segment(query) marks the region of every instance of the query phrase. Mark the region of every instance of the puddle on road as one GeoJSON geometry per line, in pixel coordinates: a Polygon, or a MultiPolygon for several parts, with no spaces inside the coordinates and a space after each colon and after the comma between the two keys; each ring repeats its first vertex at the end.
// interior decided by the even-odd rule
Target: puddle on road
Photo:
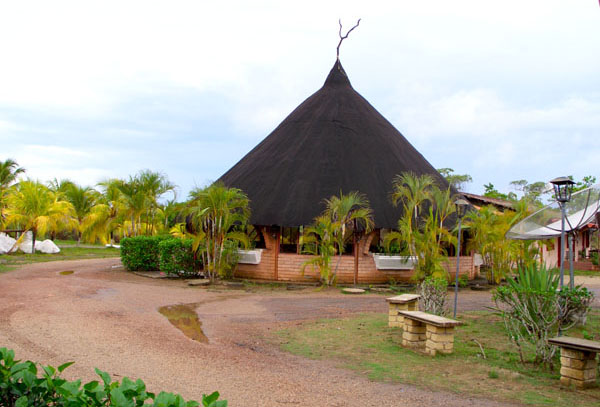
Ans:
{"type": "Polygon", "coordinates": [[[74,271],[72,270],[65,270],[67,271],[62,271],[58,273],[61,275],[69,275],[74,273],[74,271]]]}
{"type": "Polygon", "coordinates": [[[169,322],[191,339],[203,343],[208,343],[208,339],[203,332],[202,327],[202,322],[198,320],[198,316],[195,310],[197,304],[178,304],[176,305],[164,306],[159,308],[158,311],[169,320],[169,322]]]}

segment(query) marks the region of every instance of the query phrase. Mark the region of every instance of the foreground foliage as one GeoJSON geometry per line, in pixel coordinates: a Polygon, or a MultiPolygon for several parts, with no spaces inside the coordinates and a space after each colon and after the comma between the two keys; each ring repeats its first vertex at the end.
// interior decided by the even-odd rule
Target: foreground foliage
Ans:
{"type": "MultiPolygon", "coordinates": [[[[143,406],[166,407],[195,407],[201,404],[195,401],[185,401],[180,395],[164,392],[157,394],[147,392],[145,383],[140,379],[134,381],[126,377],[121,381],[112,381],[108,373],[94,369],[102,381],[92,381],[83,385],[81,380],[68,381],[60,377],[61,373],[74,362],[65,363],[57,368],[50,366],[38,366],[30,361],[23,362],[15,359],[14,351],[4,348],[0,348],[0,405],[8,407],[27,407],[58,406],[81,407],[124,407],[143,406]]],[[[215,392],[209,395],[203,395],[202,407],[227,407],[227,400],[218,400],[219,393],[215,392]]]]}

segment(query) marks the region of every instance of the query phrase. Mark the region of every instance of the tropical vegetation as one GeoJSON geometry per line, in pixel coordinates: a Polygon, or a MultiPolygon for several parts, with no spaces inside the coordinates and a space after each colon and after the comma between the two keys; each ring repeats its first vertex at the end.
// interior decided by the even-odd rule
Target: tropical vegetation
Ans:
{"type": "Polygon", "coordinates": [[[325,200],[326,210],[314,220],[313,224],[304,229],[303,248],[304,253],[316,255],[302,264],[302,272],[309,266],[319,270],[321,281],[327,285],[335,284],[337,273],[346,245],[351,241],[355,244],[360,233],[367,233],[373,228],[373,218],[368,199],[363,195],[353,190],[348,194],[335,195],[325,200]],[[331,269],[331,260],[337,254],[335,269],[331,269]]]}

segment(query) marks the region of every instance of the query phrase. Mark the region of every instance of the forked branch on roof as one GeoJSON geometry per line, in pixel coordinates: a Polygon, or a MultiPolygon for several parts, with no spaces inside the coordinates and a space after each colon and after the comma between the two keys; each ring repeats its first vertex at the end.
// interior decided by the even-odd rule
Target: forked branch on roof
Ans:
{"type": "Polygon", "coordinates": [[[358,19],[357,23],[344,35],[342,35],[342,27],[341,18],[339,21],[339,34],[340,40],[337,47],[337,58],[339,61],[339,50],[343,40],[347,38],[352,31],[359,26],[361,19],[358,19]]]}

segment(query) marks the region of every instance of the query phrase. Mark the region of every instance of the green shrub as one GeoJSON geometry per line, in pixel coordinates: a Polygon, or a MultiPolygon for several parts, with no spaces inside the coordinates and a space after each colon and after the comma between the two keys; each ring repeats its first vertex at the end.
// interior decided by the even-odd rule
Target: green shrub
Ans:
{"type": "Polygon", "coordinates": [[[431,276],[425,278],[418,287],[418,294],[421,295],[420,300],[420,309],[426,312],[442,316],[446,313],[447,309],[446,299],[447,301],[447,289],[448,281],[444,278],[438,278],[431,276]]]}
{"type": "Polygon", "coordinates": [[[193,251],[193,239],[184,239],[173,238],[164,240],[159,243],[159,260],[160,270],[171,276],[189,276],[196,275],[202,264],[200,260],[196,260],[193,251]]]}
{"type": "Polygon", "coordinates": [[[535,264],[519,270],[515,279],[508,278],[506,286],[499,287],[494,294],[493,298],[496,304],[496,312],[503,318],[509,339],[517,346],[521,361],[525,363],[524,354],[529,353],[535,354],[534,363],[546,365],[552,367],[554,355],[556,348],[548,343],[548,339],[557,334],[561,330],[565,330],[579,322],[585,322],[587,312],[594,297],[593,293],[580,286],[571,289],[565,286],[559,292],[559,275],[553,270],[547,270],[545,266],[535,264]],[[526,352],[527,348],[532,348],[530,352],[526,352]]]}
{"type": "Polygon", "coordinates": [[[159,270],[159,243],[167,239],[173,239],[169,236],[139,236],[135,237],[125,238],[121,240],[121,259],[125,268],[130,271],[152,271],[159,270]]]}
{"type": "MultiPolygon", "coordinates": [[[[0,348],[0,406],[28,407],[49,406],[88,407],[122,407],[143,406],[166,407],[196,407],[201,405],[195,401],[186,401],[179,395],[171,393],[162,392],[157,395],[146,391],[145,383],[140,379],[134,381],[126,377],[121,381],[112,381],[108,373],[95,369],[102,382],[96,380],[82,385],[81,380],[68,381],[60,377],[61,373],[74,362],[67,363],[55,368],[51,366],[42,366],[38,374],[38,366],[30,361],[23,362],[15,359],[14,351],[4,348],[0,348]]],[[[208,395],[203,395],[202,407],[227,407],[227,400],[218,400],[219,395],[218,391],[208,395]]]]}
{"type": "Polygon", "coordinates": [[[469,282],[468,275],[467,275],[464,274],[459,276],[458,283],[459,287],[464,288],[466,288],[467,287],[469,282]]]}
{"type": "Polygon", "coordinates": [[[599,253],[597,252],[591,252],[590,254],[590,258],[593,265],[598,266],[599,264],[599,253]]]}

